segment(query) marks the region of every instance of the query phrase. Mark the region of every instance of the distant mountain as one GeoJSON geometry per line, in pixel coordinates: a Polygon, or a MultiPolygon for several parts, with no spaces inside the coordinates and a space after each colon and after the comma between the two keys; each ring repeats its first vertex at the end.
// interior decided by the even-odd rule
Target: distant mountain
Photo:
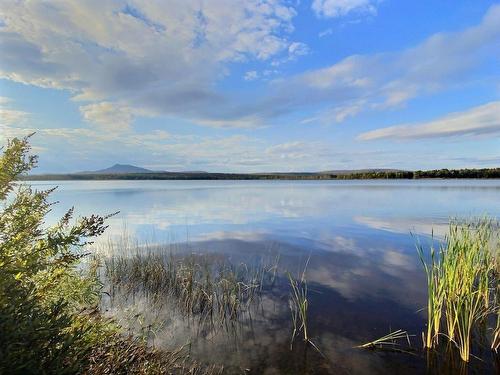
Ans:
{"type": "Polygon", "coordinates": [[[94,171],[90,171],[80,172],[77,174],[118,174],[139,173],[155,173],[156,171],[149,170],[144,168],[126,164],[116,164],[111,167],[99,170],[94,171]]]}

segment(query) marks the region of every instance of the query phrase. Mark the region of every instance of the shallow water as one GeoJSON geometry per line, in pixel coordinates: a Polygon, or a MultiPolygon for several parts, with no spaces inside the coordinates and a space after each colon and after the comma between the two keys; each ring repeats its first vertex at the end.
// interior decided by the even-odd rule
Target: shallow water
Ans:
{"type": "MultiPolygon", "coordinates": [[[[222,333],[206,332],[200,334],[197,327],[181,318],[168,308],[158,311],[141,294],[117,298],[109,310],[123,319],[138,312],[162,322],[162,328],[156,331],[155,344],[169,348],[189,342],[193,358],[224,364],[231,373],[273,374],[278,373],[383,374],[457,373],[457,368],[428,368],[430,360],[421,353],[420,335],[424,327],[424,315],[420,310],[426,303],[425,281],[410,232],[420,237],[423,243],[429,243],[431,231],[437,239],[445,233],[449,218],[486,214],[500,218],[500,180],[420,180],[412,181],[76,181],[32,183],[39,189],[59,185],[53,198],[60,201],[51,214],[53,220],[74,204],[79,214],[121,212],[109,220],[108,237],[119,238],[125,233],[149,244],[169,244],[178,251],[222,254],[234,263],[277,253],[281,254],[280,267],[297,273],[310,255],[308,270],[310,335],[322,354],[296,340],[290,351],[291,322],[286,288],[278,287],[264,292],[259,305],[248,319],[222,333]],[[417,336],[411,339],[415,352],[401,353],[360,350],[352,347],[402,328],[417,336]]],[[[468,373],[495,373],[495,365],[489,351],[478,346],[474,353],[485,361],[473,359],[468,373]]]]}

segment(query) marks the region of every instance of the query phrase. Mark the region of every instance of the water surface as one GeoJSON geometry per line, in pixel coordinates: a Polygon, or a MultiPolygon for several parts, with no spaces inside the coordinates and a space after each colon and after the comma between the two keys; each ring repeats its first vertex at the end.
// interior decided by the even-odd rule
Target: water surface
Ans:
{"type": "MultiPolygon", "coordinates": [[[[281,268],[297,272],[310,256],[307,276],[310,287],[310,334],[324,356],[298,342],[290,351],[290,323],[287,290],[278,289],[263,296],[259,313],[254,312],[251,322],[243,322],[229,334],[194,334],[191,326],[169,312],[152,312],[148,301],[136,295],[133,299],[124,297],[121,305],[115,304],[111,310],[119,316],[124,310],[151,314],[165,323],[155,337],[155,344],[170,348],[190,342],[193,358],[222,362],[231,373],[267,373],[386,374],[440,372],[454,373],[455,369],[427,369],[427,360],[419,351],[409,354],[358,350],[354,346],[400,328],[417,335],[412,341],[413,346],[421,346],[420,336],[425,324],[422,309],[426,302],[425,281],[415,249],[415,241],[410,232],[428,244],[432,231],[437,239],[445,234],[449,217],[491,216],[500,217],[500,180],[448,180],[376,181],[69,181],[32,183],[38,189],[59,185],[53,196],[60,202],[51,213],[52,221],[74,205],[80,214],[121,212],[110,219],[106,237],[119,238],[126,233],[145,243],[177,245],[181,251],[222,254],[237,263],[279,252],[281,268]]],[[[478,347],[476,354],[485,361],[473,360],[469,369],[470,373],[496,373],[489,352],[478,347]]]]}

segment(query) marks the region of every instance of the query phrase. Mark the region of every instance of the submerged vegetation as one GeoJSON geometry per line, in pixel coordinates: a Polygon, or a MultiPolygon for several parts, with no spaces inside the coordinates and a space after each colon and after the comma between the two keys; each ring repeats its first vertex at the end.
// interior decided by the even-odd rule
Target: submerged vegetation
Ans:
{"type": "Polygon", "coordinates": [[[113,243],[101,249],[100,256],[104,271],[104,280],[113,287],[125,288],[131,293],[138,291],[144,292],[154,300],[160,298],[173,302],[183,317],[196,318],[213,326],[221,325],[236,320],[249,309],[258,298],[262,289],[273,285],[276,279],[279,257],[261,260],[254,265],[244,263],[233,265],[224,258],[209,254],[191,254],[175,257],[170,250],[161,248],[146,249],[128,245],[120,248],[118,253],[113,250],[113,243]]]}
{"type": "MultiPolygon", "coordinates": [[[[430,261],[426,261],[426,255],[422,245],[418,244],[417,248],[427,276],[428,297],[427,314],[428,318],[427,331],[423,335],[424,347],[431,349],[438,345],[440,335],[456,346],[462,360],[466,362],[470,361],[472,341],[476,331],[493,317],[498,315],[500,307],[498,297],[500,276],[498,272],[499,253],[498,248],[498,223],[488,219],[480,219],[467,222],[451,221],[450,230],[443,243],[436,249],[432,246],[430,252],[430,261]],[[442,322],[446,322],[444,328],[442,322]]],[[[498,317],[497,324],[492,336],[491,349],[498,350],[498,317]]]]}

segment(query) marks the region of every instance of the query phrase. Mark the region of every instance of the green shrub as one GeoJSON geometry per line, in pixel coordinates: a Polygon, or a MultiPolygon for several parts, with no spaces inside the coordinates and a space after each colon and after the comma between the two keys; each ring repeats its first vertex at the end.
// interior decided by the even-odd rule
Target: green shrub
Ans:
{"type": "Polygon", "coordinates": [[[104,217],[96,216],[84,217],[73,222],[73,209],[69,210],[55,226],[47,227],[44,221],[52,205],[48,200],[53,189],[38,192],[28,186],[16,183],[16,179],[36,165],[37,157],[29,155],[30,148],[28,138],[10,140],[0,159],[0,199],[2,207],[0,213],[0,335],[2,342],[0,349],[0,373],[38,374],[43,373],[74,373],[82,371],[86,357],[96,343],[89,334],[95,328],[88,319],[80,319],[78,313],[82,310],[98,303],[99,282],[89,275],[85,277],[76,267],[83,254],[82,247],[105,230],[104,217]]]}

